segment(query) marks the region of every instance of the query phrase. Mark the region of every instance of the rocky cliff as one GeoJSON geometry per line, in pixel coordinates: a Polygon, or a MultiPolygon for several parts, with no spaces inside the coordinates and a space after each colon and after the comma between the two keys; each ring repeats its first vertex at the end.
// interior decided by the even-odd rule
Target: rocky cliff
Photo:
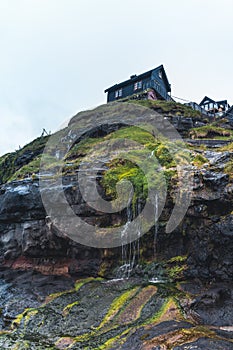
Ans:
{"type": "MultiPolygon", "coordinates": [[[[170,187],[162,213],[156,228],[158,232],[156,245],[157,255],[161,261],[177,256],[187,256],[187,276],[211,279],[231,280],[233,271],[231,256],[233,227],[232,214],[232,206],[233,186],[231,172],[228,168],[232,163],[232,149],[230,145],[218,149],[189,145],[192,156],[193,188],[191,202],[184,218],[178,227],[170,233],[166,233],[164,223],[168,220],[174,205],[175,198],[173,192],[180,185],[175,173],[166,149],[152,144],[149,135],[140,133],[125,125],[127,120],[124,114],[127,110],[122,111],[121,122],[115,118],[116,110],[103,106],[94,111],[86,112],[84,124],[81,137],[77,138],[77,119],[79,115],[71,120],[72,131],[76,136],[76,140],[67,156],[63,178],[63,187],[56,192],[52,190],[57,184],[52,175],[48,179],[47,191],[52,203],[56,203],[59,196],[59,191],[64,191],[67,200],[76,214],[94,225],[103,226],[111,226],[121,222],[126,213],[124,212],[101,214],[89,206],[85,201],[79,187],[78,168],[80,160],[99,142],[114,137],[119,139],[126,135],[132,138],[145,138],[151,149],[157,149],[155,153],[169,175],[170,187]],[[101,120],[100,126],[89,125],[90,114],[101,120]]],[[[0,228],[1,256],[2,264],[28,268],[31,266],[44,272],[67,273],[93,274],[95,276],[103,272],[101,265],[113,265],[120,264],[121,254],[121,249],[97,249],[82,245],[71,240],[54,225],[50,221],[41,200],[41,190],[38,177],[34,174],[40,169],[33,168],[26,174],[24,161],[20,169],[14,173],[18,176],[22,176],[22,180],[15,180],[2,185],[0,193],[0,228]]],[[[168,119],[181,132],[187,136],[190,130],[200,130],[201,116],[184,117],[178,116],[175,107],[169,112],[161,110],[159,105],[159,111],[163,118],[168,119]],[[191,129],[196,123],[198,128],[191,129]]],[[[153,247],[154,227],[146,236],[141,238],[141,255],[139,259],[148,260],[153,258],[153,247]]],[[[16,162],[27,159],[27,171],[38,156],[38,151],[32,142],[35,153],[34,157],[27,157],[21,152],[16,162]]],[[[105,182],[98,184],[101,195],[107,198],[103,186],[110,188],[110,195],[114,194],[106,176],[105,182]]],[[[107,159],[107,166],[99,170],[99,178],[103,177],[111,165],[107,159]]],[[[43,151],[44,141],[43,138],[38,150],[43,151]]],[[[25,150],[26,154],[33,153],[27,145],[25,150]]],[[[63,130],[56,139],[64,139],[63,130]]],[[[65,147],[64,141],[60,149],[65,147]]],[[[218,140],[211,140],[218,144],[218,140]]],[[[16,179],[12,173],[11,178],[16,179]]],[[[52,152],[57,152],[56,147],[52,152]]],[[[5,161],[6,167],[9,162],[5,161]]]]}
{"type": "MultiPolygon", "coordinates": [[[[2,301],[4,320],[17,328],[12,334],[3,336],[0,340],[3,349],[19,348],[42,349],[185,349],[190,345],[198,349],[232,349],[232,344],[229,339],[232,322],[230,310],[232,306],[231,285],[233,274],[232,244],[233,227],[232,128],[226,119],[207,121],[198,113],[178,104],[136,100],[136,104],[116,104],[99,107],[95,110],[81,113],[71,119],[69,126],[54,135],[49,145],[45,147],[48,138],[38,139],[17,152],[0,158],[1,169],[0,206],[0,243],[2,278],[14,286],[17,271],[26,270],[35,282],[26,282],[26,287],[35,291],[36,295],[13,312],[6,311],[6,305],[11,305],[7,296],[2,301]],[[148,164],[149,176],[154,186],[165,182],[167,191],[163,206],[152,205],[153,214],[160,218],[136,241],[117,247],[109,247],[87,244],[63,230],[61,224],[73,219],[61,200],[63,195],[75,215],[90,225],[99,229],[98,234],[110,227],[122,227],[137,217],[146,205],[146,197],[149,191],[141,170],[143,166],[138,160],[138,155],[148,164]],[[176,206],[177,194],[186,178],[176,170],[176,154],[185,160],[184,170],[192,173],[192,186],[191,197],[185,215],[172,231],[168,232],[166,226],[176,206]],[[99,195],[108,203],[117,203],[116,185],[122,178],[132,182],[134,190],[132,201],[119,210],[104,212],[92,207],[93,182],[99,195]],[[73,285],[72,289],[64,282],[65,292],[46,299],[46,304],[40,305],[49,293],[41,292],[41,283],[37,273],[56,276],[73,285]],[[154,120],[156,111],[158,134],[146,127],[142,131],[138,126],[154,120]],[[85,173],[89,175],[83,193],[80,177],[82,161],[86,164],[85,173]],[[52,212],[46,211],[45,201],[59,211],[59,218],[52,220],[52,212]],[[180,143],[170,124],[187,142],[179,148],[180,143]],[[90,311],[85,295],[92,295],[94,303],[90,311]],[[123,160],[122,146],[130,152],[130,158],[123,160]],[[159,164],[155,175],[150,162],[155,159],[159,164]],[[108,282],[99,278],[110,279],[128,277],[122,281],[108,282]],[[87,279],[74,284],[75,278],[93,277],[98,280],[87,279]],[[24,339],[23,347],[19,347],[18,336],[24,339]],[[210,324],[210,328],[199,324],[210,324]],[[75,324],[78,313],[79,323],[75,324]]],[[[60,284],[55,283],[52,292],[60,290],[60,284]]],[[[49,285],[50,277],[46,277],[45,284],[49,285]]]]}

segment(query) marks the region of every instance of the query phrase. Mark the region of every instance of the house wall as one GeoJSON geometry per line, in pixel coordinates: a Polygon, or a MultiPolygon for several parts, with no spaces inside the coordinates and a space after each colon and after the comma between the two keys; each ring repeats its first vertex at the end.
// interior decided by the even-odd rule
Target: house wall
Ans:
{"type": "Polygon", "coordinates": [[[119,99],[122,98],[130,96],[138,92],[140,92],[146,89],[147,88],[149,88],[149,84],[151,80],[149,76],[148,78],[142,79],[135,79],[135,78],[131,80],[128,85],[122,87],[122,96],[115,98],[115,91],[120,89],[118,88],[116,88],[116,90],[109,92],[108,93],[108,102],[111,102],[119,99]],[[141,81],[142,81],[142,88],[135,90],[134,89],[134,83],[141,81]]]}
{"type": "Polygon", "coordinates": [[[111,102],[117,100],[121,98],[124,98],[140,92],[147,89],[152,88],[156,91],[156,95],[158,96],[158,92],[162,98],[166,100],[170,100],[165,83],[160,75],[160,69],[156,69],[152,71],[151,76],[149,76],[143,79],[141,79],[138,77],[132,78],[127,85],[125,85],[121,88],[122,90],[122,95],[116,98],[115,95],[116,90],[120,90],[120,88],[116,86],[116,89],[109,92],[108,91],[108,95],[107,102],[111,102]],[[134,89],[134,83],[141,81],[142,81],[142,88],[135,90],[134,89]]]}

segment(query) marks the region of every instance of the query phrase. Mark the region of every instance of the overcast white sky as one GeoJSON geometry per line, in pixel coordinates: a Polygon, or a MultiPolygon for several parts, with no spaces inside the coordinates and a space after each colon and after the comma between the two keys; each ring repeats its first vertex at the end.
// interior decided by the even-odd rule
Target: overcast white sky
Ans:
{"type": "Polygon", "coordinates": [[[79,111],[93,107],[106,102],[104,89],[127,78],[134,73],[138,74],[163,64],[172,87],[172,95],[199,102],[206,95],[216,99],[227,99],[233,105],[233,19],[233,0],[49,0],[0,0],[0,116],[1,120],[0,137],[0,155],[18,148],[41,134],[43,128],[53,131],[65,120],[79,111]]]}

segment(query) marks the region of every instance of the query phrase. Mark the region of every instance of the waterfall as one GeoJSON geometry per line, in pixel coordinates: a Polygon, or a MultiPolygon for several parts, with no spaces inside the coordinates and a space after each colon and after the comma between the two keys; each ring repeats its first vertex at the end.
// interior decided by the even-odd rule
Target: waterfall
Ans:
{"type": "MultiPolygon", "coordinates": [[[[140,255],[140,242],[141,230],[139,226],[138,225],[137,232],[137,237],[138,237],[136,241],[131,242],[131,232],[128,233],[128,228],[130,224],[134,217],[131,204],[131,203],[130,199],[127,205],[127,221],[123,228],[121,232],[121,258],[122,264],[118,270],[117,277],[124,279],[125,278],[129,278],[132,271],[135,266],[137,260],[139,263],[140,255]],[[128,245],[127,243],[128,237],[130,242],[128,245]]],[[[139,202],[135,211],[135,215],[138,216],[136,215],[140,214],[141,207],[139,202]]],[[[131,194],[130,197],[131,199],[131,194]]]]}
{"type": "Polygon", "coordinates": [[[158,195],[156,192],[154,202],[154,218],[155,222],[154,233],[154,241],[153,245],[154,251],[154,256],[156,259],[157,251],[157,244],[158,228],[158,195]]]}

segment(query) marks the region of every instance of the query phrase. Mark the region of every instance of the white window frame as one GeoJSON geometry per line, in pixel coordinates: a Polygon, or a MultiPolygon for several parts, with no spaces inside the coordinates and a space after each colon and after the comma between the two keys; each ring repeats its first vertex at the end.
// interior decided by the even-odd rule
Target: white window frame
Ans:
{"type": "Polygon", "coordinates": [[[142,80],[139,81],[134,83],[134,91],[138,90],[142,88],[142,80]]]}
{"type": "Polygon", "coordinates": [[[115,98],[123,97],[122,96],[122,88],[115,91],[115,98]]]}

